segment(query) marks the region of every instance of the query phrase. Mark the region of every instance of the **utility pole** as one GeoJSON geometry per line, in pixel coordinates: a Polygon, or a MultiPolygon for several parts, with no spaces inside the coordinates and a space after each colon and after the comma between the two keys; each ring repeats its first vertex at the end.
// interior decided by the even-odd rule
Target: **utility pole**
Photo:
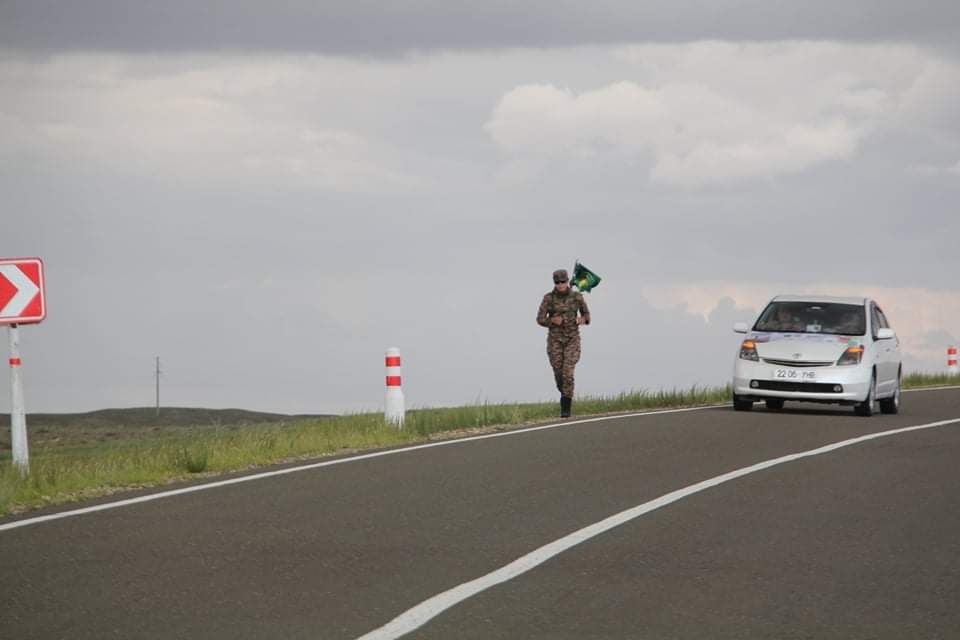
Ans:
{"type": "Polygon", "coordinates": [[[161,373],[160,366],[160,359],[158,355],[155,359],[156,361],[155,377],[156,385],[156,416],[159,417],[160,415],[160,377],[161,373]]]}

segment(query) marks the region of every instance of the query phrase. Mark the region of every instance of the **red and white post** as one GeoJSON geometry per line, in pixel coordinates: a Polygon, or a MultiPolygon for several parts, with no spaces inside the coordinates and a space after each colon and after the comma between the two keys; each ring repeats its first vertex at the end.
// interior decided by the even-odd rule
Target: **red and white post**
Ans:
{"type": "Polygon", "coordinates": [[[14,465],[23,474],[29,473],[29,455],[25,413],[23,387],[21,373],[21,360],[19,348],[19,332],[17,324],[9,324],[9,340],[10,356],[9,363],[11,370],[11,432],[12,456],[14,465]]]}
{"type": "Polygon", "coordinates": [[[960,374],[960,367],[958,367],[958,349],[956,345],[952,345],[947,347],[947,370],[950,375],[956,375],[960,374]]]}
{"type": "Polygon", "coordinates": [[[405,416],[405,403],[402,388],[402,379],[400,350],[396,348],[389,348],[386,352],[385,362],[386,370],[385,420],[391,422],[402,428],[405,416]]]}

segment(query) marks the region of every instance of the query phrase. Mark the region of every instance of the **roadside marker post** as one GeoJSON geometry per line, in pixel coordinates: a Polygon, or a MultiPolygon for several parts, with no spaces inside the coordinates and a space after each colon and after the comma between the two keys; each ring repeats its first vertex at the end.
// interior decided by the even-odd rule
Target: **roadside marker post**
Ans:
{"type": "Polygon", "coordinates": [[[952,344],[947,350],[947,367],[948,373],[955,376],[960,374],[960,367],[958,367],[958,348],[952,344]]]}
{"type": "Polygon", "coordinates": [[[405,415],[405,402],[402,390],[402,376],[400,350],[396,348],[389,348],[386,352],[385,360],[386,370],[385,421],[394,423],[399,428],[403,427],[405,415]]]}
{"type": "Polygon", "coordinates": [[[14,259],[0,259],[0,325],[8,324],[11,377],[11,440],[13,464],[24,474],[29,474],[29,454],[23,386],[21,371],[22,362],[19,345],[19,325],[40,323],[45,317],[46,312],[43,271],[43,262],[38,258],[18,258],[14,259]]]}

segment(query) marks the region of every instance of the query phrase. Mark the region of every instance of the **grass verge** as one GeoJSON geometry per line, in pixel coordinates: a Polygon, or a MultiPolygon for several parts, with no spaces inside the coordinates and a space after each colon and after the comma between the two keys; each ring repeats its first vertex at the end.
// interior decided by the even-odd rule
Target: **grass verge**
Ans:
{"type": "Polygon", "coordinates": [[[903,379],[903,388],[915,388],[960,385],[960,377],[946,373],[936,373],[914,372],[905,375],[903,379]]]}
{"type": "MultiPolygon", "coordinates": [[[[30,475],[21,475],[7,456],[0,462],[0,517],[44,506],[104,496],[123,490],[147,487],[300,459],[421,442],[476,430],[525,426],[556,419],[558,408],[556,403],[482,404],[456,407],[408,410],[404,430],[385,423],[381,413],[369,413],[283,423],[258,424],[192,431],[184,430],[170,436],[68,448],[42,447],[31,452],[30,475]]],[[[694,387],[686,390],[626,392],[611,396],[577,397],[574,408],[578,416],[717,404],[730,400],[730,387],[694,387]]],[[[950,384],[958,381],[946,375],[916,373],[904,377],[905,388],[950,384]]]]}

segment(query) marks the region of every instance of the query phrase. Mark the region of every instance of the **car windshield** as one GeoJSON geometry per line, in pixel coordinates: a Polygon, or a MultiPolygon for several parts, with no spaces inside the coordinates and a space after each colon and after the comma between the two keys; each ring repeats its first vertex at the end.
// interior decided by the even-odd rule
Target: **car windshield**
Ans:
{"type": "Polygon", "coordinates": [[[771,302],[761,315],[754,327],[755,331],[809,333],[847,335],[864,335],[866,330],[865,321],[865,309],[864,305],[829,303],[797,302],[771,302]]]}

